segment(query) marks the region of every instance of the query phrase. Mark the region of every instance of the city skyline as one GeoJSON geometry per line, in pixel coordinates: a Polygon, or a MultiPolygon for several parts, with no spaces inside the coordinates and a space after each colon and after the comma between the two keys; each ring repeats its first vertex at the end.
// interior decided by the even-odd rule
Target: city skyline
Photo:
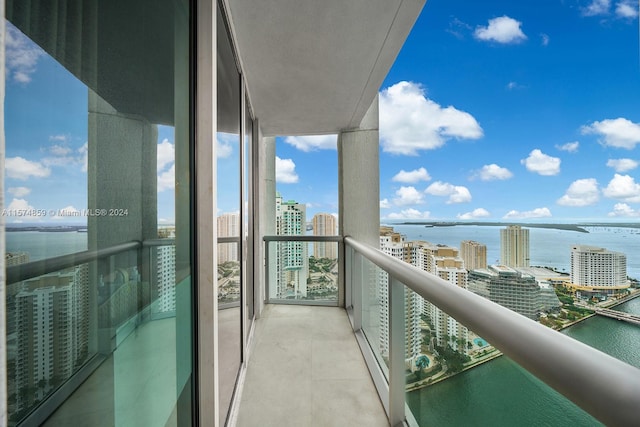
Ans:
{"type": "MultiPolygon", "coordinates": [[[[637,1],[581,1],[563,2],[547,0],[540,5],[489,1],[470,9],[458,2],[428,3],[380,89],[380,199],[382,221],[433,219],[541,221],[602,220],[627,220],[640,217],[640,179],[638,173],[640,134],[640,115],[635,107],[640,94],[637,1]]],[[[61,215],[86,209],[86,184],[87,154],[87,90],[81,84],[8,23],[7,28],[6,209],[43,209],[46,217],[7,217],[7,223],[26,222],[78,223],[78,218],[61,215]],[[61,100],[57,108],[29,102],[44,97],[61,100]],[[73,188],[62,197],[54,188],[73,188]]],[[[278,190],[307,205],[309,217],[319,212],[337,212],[337,159],[335,135],[306,137],[281,136],[277,140],[276,174],[278,190]]],[[[158,223],[174,222],[174,137],[172,127],[158,126],[158,223]]],[[[218,134],[219,174],[238,169],[238,136],[218,134]]],[[[218,192],[218,214],[238,211],[237,183],[231,182],[218,192]]]]}

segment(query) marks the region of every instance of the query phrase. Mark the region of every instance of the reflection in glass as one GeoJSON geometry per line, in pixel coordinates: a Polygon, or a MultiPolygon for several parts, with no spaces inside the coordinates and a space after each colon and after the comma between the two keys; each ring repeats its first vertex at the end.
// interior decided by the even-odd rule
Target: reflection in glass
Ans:
{"type": "Polygon", "coordinates": [[[227,418],[230,404],[232,399],[241,362],[242,331],[241,305],[242,279],[242,257],[240,244],[242,228],[240,204],[241,200],[241,154],[240,145],[242,129],[241,112],[243,105],[241,91],[241,79],[236,64],[232,46],[219,5],[217,11],[217,186],[216,193],[219,212],[218,225],[218,277],[219,281],[218,304],[218,328],[220,388],[220,424],[224,424],[227,418]]]}
{"type": "Polygon", "coordinates": [[[192,322],[190,242],[191,233],[189,107],[189,7],[182,0],[165,0],[162,7],[150,10],[144,2],[84,2],[81,8],[61,8],[57,2],[6,2],[7,30],[6,133],[7,183],[13,207],[41,213],[7,220],[13,236],[7,239],[7,250],[16,264],[7,263],[7,300],[8,407],[9,425],[69,425],[81,419],[88,425],[129,425],[166,426],[191,424],[192,322]],[[171,228],[168,236],[160,236],[159,223],[171,228]],[[175,241],[152,244],[159,237],[172,237],[175,241]],[[63,255],[69,256],[53,264],[50,259],[63,255]],[[181,189],[178,203],[175,189],[181,189]]]}

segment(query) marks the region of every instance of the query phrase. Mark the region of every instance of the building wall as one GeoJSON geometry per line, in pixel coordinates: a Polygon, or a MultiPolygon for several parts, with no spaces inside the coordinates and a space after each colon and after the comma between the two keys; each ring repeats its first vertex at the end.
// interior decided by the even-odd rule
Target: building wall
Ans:
{"type": "Polygon", "coordinates": [[[501,263],[506,266],[511,267],[529,267],[530,258],[529,249],[529,230],[518,226],[508,226],[508,227],[500,230],[501,252],[501,263]]]}
{"type": "Polygon", "coordinates": [[[623,287],[627,285],[626,255],[622,253],[618,252],[609,251],[603,248],[582,245],[572,246],[571,255],[571,282],[576,285],[610,288],[613,287],[623,287]]]}

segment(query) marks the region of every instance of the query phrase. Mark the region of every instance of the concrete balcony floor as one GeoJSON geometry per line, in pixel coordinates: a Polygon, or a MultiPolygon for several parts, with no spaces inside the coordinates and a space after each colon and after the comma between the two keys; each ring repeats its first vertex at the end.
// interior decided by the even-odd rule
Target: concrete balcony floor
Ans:
{"type": "Polygon", "coordinates": [[[237,418],[237,427],[268,426],[368,426],[388,426],[388,420],[353,333],[345,309],[328,307],[285,305],[266,305],[261,318],[256,322],[253,349],[249,360],[237,418]]]}

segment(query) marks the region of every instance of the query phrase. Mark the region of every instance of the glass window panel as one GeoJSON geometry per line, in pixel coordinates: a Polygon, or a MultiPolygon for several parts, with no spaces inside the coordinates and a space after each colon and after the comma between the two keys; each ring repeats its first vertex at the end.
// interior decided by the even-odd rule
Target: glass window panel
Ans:
{"type": "Polygon", "coordinates": [[[7,321],[9,423],[41,424],[60,425],[82,417],[87,424],[118,425],[125,423],[154,426],[191,425],[192,372],[191,227],[190,171],[189,6],[180,0],[166,0],[151,12],[142,2],[84,2],[82,9],[61,9],[52,2],[7,2],[5,47],[8,66],[6,84],[6,206],[17,214],[7,216],[7,321]],[[51,265],[51,258],[68,255],[61,264],[51,265]]]}

